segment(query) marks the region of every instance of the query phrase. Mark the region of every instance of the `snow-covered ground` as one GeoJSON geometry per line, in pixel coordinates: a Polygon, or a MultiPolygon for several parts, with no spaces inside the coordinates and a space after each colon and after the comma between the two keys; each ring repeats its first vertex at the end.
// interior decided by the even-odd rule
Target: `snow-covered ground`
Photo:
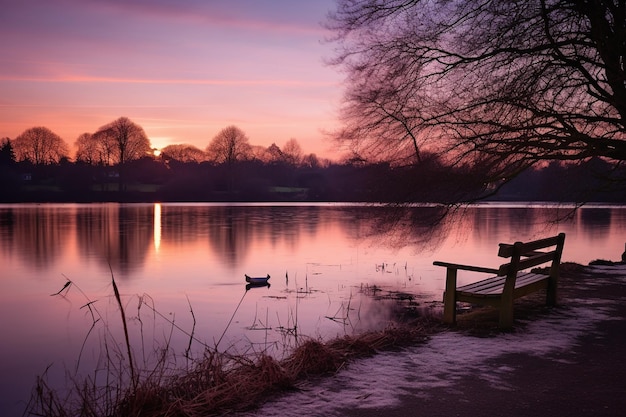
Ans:
{"type": "MultiPolygon", "coordinates": [[[[575,346],[579,336],[593,334],[596,324],[600,321],[613,319],[611,301],[592,299],[569,299],[568,307],[555,310],[543,319],[528,322],[523,331],[486,338],[473,337],[453,331],[436,334],[426,343],[397,352],[386,352],[351,363],[335,375],[302,385],[300,391],[284,395],[263,405],[260,409],[247,415],[266,416],[337,416],[342,409],[386,408],[399,405],[403,395],[427,395],[434,388],[451,388],[460,379],[468,376],[484,380],[499,389],[508,390],[513,388],[507,385],[506,375],[513,370],[508,366],[494,369],[492,363],[494,359],[509,354],[523,354],[560,360],[557,353],[570,351],[575,346]]],[[[602,285],[603,281],[617,279],[626,285],[626,267],[598,267],[595,271],[612,276],[585,281],[585,285],[602,285]]]]}

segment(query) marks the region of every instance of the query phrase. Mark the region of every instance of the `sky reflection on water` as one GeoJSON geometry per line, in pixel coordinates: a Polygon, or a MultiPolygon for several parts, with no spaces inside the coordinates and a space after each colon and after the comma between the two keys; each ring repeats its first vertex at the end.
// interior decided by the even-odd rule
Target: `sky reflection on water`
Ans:
{"type": "MultiPolygon", "coordinates": [[[[410,294],[421,307],[441,298],[445,271],[431,265],[434,260],[496,266],[502,261],[496,257],[497,243],[537,238],[563,231],[567,233],[563,260],[586,263],[594,259],[620,259],[626,234],[626,208],[608,207],[582,208],[567,221],[551,222],[567,212],[565,208],[492,205],[464,210],[454,221],[431,228],[423,219],[427,209],[417,209],[402,219],[386,216],[390,209],[329,204],[313,205],[135,204],[0,205],[0,256],[2,287],[0,294],[0,329],[6,341],[1,344],[0,411],[10,409],[15,399],[26,400],[35,378],[54,362],[51,379],[63,381],[65,368],[74,370],[82,347],[80,367],[88,373],[101,356],[101,343],[109,330],[117,342],[121,341],[119,313],[112,297],[111,271],[121,291],[138,355],[147,360],[166,343],[179,356],[187,349],[193,330],[192,350],[200,355],[205,345],[214,346],[224,333],[219,348],[237,351],[268,350],[276,354],[296,342],[295,334],[326,338],[387,325],[397,304],[394,300],[373,298],[396,290],[410,294]],[[258,276],[271,275],[271,288],[245,289],[244,274],[258,276]],[[103,319],[90,334],[92,319],[84,305],[92,300],[103,319]],[[67,278],[76,283],[65,296],[49,297],[63,286],[67,278]]],[[[477,279],[469,274],[460,277],[460,283],[477,279]]]]}

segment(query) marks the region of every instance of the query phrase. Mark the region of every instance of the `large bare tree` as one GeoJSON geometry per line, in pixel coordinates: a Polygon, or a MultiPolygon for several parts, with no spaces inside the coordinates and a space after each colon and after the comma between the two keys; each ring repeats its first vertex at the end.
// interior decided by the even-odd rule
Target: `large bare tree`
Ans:
{"type": "Polygon", "coordinates": [[[284,162],[284,154],[280,147],[273,142],[269,147],[265,148],[265,157],[264,162],[274,164],[284,162]]]}
{"type": "Polygon", "coordinates": [[[92,139],[99,143],[99,149],[111,153],[107,155],[108,163],[124,165],[126,162],[144,157],[152,154],[152,148],[149,140],[145,132],[142,127],[136,124],[126,117],[120,117],[112,122],[99,128],[97,132],[93,135],[92,139]]]}
{"type": "Polygon", "coordinates": [[[103,137],[99,137],[90,133],[82,133],[77,139],[75,143],[76,151],[76,161],[84,162],[90,165],[99,165],[108,166],[113,164],[114,146],[114,142],[103,137]]]}
{"type": "Polygon", "coordinates": [[[118,191],[122,192],[126,190],[127,183],[126,178],[126,166],[129,161],[136,160],[147,156],[152,155],[152,148],[149,140],[145,132],[142,127],[136,124],[126,117],[120,117],[112,122],[99,128],[92,136],[88,138],[88,142],[95,141],[95,146],[98,151],[98,155],[102,160],[104,165],[116,165],[118,172],[118,191]]]}
{"type": "Polygon", "coordinates": [[[202,150],[191,144],[174,144],[164,147],[161,151],[161,158],[165,160],[175,160],[181,162],[192,162],[199,163],[207,160],[207,154],[202,150]]]}
{"type": "Polygon", "coordinates": [[[290,138],[285,144],[282,149],[284,156],[286,162],[291,165],[296,166],[300,165],[302,161],[303,156],[302,149],[299,143],[296,138],[290,138]]]}
{"type": "Polygon", "coordinates": [[[437,153],[441,161],[451,166],[463,164],[474,181],[474,194],[459,194],[460,199],[481,198],[495,192],[498,187],[529,167],[548,160],[583,161],[597,156],[620,166],[626,158],[626,0],[337,0],[337,10],[330,17],[328,25],[334,32],[338,47],[334,63],[345,69],[347,86],[342,114],[344,124],[336,137],[360,157],[407,166],[419,166],[425,151],[437,153]]]}
{"type": "Polygon", "coordinates": [[[248,159],[252,156],[252,150],[247,136],[241,129],[233,125],[223,128],[212,140],[211,143],[207,146],[206,151],[212,161],[219,163],[225,163],[230,166],[236,162],[248,159]]]}
{"type": "Polygon", "coordinates": [[[63,139],[46,127],[34,127],[26,130],[12,141],[13,150],[17,161],[29,161],[36,165],[42,165],[55,164],[60,162],[62,158],[67,158],[69,154],[69,148],[63,139]]]}

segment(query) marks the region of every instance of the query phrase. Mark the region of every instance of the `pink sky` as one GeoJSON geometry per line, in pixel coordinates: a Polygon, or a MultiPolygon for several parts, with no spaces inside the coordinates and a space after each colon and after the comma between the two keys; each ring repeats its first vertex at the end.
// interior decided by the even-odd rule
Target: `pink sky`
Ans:
{"type": "Polygon", "coordinates": [[[336,127],[336,113],[341,93],[341,73],[323,62],[332,56],[332,46],[323,41],[328,34],[320,24],[334,5],[333,0],[35,0],[24,1],[0,0],[0,137],[14,138],[29,127],[46,126],[72,145],[81,133],[91,132],[121,116],[126,116],[144,128],[154,147],[161,148],[169,144],[190,143],[203,149],[222,128],[234,124],[246,132],[252,145],[270,146],[273,142],[282,147],[291,137],[297,139],[304,152],[330,158],[332,144],[322,133],[336,127]]]}

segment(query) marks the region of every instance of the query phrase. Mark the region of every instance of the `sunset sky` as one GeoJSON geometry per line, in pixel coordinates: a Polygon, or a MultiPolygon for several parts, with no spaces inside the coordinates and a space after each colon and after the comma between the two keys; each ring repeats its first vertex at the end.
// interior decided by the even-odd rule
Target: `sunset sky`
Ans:
{"type": "Polygon", "coordinates": [[[304,152],[331,157],[331,142],[322,134],[336,126],[336,113],[341,93],[341,75],[338,70],[325,64],[324,60],[332,56],[332,46],[324,41],[328,34],[321,24],[334,6],[334,0],[34,0],[24,1],[0,0],[0,137],[14,138],[29,127],[46,126],[72,145],[80,134],[94,131],[121,116],[126,116],[144,128],[154,147],[161,148],[169,144],[190,143],[203,149],[222,128],[234,124],[247,134],[252,145],[270,146],[273,142],[282,147],[291,137],[297,139],[304,152]]]}

